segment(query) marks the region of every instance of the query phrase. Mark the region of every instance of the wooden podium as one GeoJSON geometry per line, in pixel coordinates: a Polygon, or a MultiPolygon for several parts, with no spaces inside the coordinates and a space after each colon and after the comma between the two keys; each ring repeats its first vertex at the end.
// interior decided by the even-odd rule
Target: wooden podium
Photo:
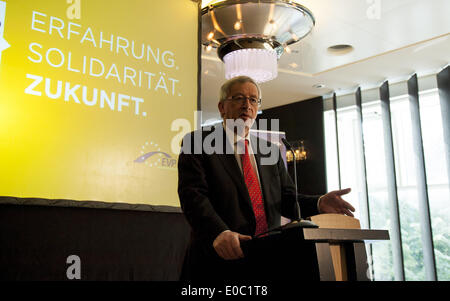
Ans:
{"type": "Polygon", "coordinates": [[[368,230],[360,229],[359,221],[351,217],[335,214],[321,214],[310,218],[320,228],[305,228],[292,226],[266,236],[240,243],[245,255],[245,263],[254,273],[247,278],[258,279],[282,279],[289,276],[291,272],[295,272],[295,278],[299,280],[336,281],[365,281],[370,280],[365,244],[366,241],[389,240],[389,234],[387,230],[368,230]]]}
{"type": "Polygon", "coordinates": [[[368,230],[360,229],[360,225],[359,220],[351,217],[337,214],[322,214],[311,217],[311,220],[320,228],[303,228],[304,239],[315,242],[321,282],[322,281],[366,281],[370,280],[369,269],[366,252],[365,242],[369,241],[384,240],[389,240],[389,234],[387,230],[368,230]]]}

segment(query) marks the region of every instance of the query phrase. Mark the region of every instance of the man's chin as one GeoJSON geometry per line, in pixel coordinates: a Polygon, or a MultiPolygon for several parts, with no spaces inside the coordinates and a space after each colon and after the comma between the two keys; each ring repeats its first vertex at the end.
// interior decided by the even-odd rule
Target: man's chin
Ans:
{"type": "Polygon", "coordinates": [[[240,119],[244,121],[245,123],[249,122],[253,122],[254,119],[249,116],[245,115],[242,115],[237,118],[240,119]]]}
{"type": "Polygon", "coordinates": [[[235,119],[226,119],[231,121],[228,123],[232,126],[235,125],[239,125],[244,126],[250,128],[252,127],[254,122],[256,120],[248,116],[242,116],[242,115],[235,119]]]}

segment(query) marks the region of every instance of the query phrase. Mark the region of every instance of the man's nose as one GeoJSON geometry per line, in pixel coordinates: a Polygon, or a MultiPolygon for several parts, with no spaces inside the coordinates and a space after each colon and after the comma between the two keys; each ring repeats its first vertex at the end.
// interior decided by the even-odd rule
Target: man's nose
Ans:
{"type": "Polygon", "coordinates": [[[242,104],[242,106],[246,108],[250,108],[252,106],[251,101],[249,97],[246,97],[242,104]]]}

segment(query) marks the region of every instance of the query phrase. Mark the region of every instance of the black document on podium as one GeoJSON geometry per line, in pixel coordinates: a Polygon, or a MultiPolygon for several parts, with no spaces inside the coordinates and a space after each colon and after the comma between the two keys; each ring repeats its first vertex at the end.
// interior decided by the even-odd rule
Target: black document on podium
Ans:
{"type": "Polygon", "coordinates": [[[299,227],[288,227],[261,237],[254,238],[251,240],[241,242],[241,247],[244,253],[244,261],[250,274],[245,277],[260,280],[292,280],[319,281],[320,277],[316,250],[314,242],[305,240],[303,234],[303,228],[299,227]]]}

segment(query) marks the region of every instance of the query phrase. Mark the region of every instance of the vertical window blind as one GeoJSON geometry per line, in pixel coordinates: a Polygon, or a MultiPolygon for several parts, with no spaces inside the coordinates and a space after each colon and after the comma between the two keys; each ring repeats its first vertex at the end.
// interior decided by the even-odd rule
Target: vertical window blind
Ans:
{"type": "Polygon", "coordinates": [[[354,92],[343,95],[333,95],[324,99],[324,117],[327,181],[328,191],[351,186],[352,191],[346,198],[357,210],[355,217],[360,219],[362,228],[390,230],[390,241],[370,244],[367,249],[370,267],[373,280],[450,280],[450,235],[448,231],[450,218],[450,190],[449,185],[450,163],[450,92],[449,65],[438,73],[421,77],[414,74],[408,80],[392,83],[385,81],[379,87],[363,90],[359,88],[354,92]]]}

